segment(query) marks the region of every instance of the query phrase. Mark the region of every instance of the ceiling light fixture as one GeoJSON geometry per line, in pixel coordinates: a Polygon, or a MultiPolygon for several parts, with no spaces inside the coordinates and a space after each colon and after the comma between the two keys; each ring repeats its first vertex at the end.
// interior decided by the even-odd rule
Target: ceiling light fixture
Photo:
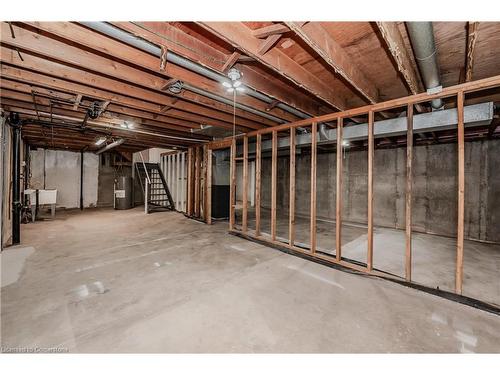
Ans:
{"type": "Polygon", "coordinates": [[[230,81],[226,81],[222,82],[222,85],[226,88],[228,93],[233,93],[236,91],[235,90],[239,92],[244,92],[245,90],[244,86],[242,86],[242,82],[240,81],[241,75],[240,71],[234,68],[231,68],[228,73],[228,78],[229,76],[230,81]]]}
{"type": "Polygon", "coordinates": [[[350,145],[349,141],[345,140],[342,141],[342,146],[345,147],[351,146],[350,145]]]}

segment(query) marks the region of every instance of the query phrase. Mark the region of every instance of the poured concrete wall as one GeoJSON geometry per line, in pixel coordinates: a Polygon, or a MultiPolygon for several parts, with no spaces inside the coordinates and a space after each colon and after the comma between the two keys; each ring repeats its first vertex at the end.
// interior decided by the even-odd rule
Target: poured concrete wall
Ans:
{"type": "MultiPolygon", "coordinates": [[[[79,207],[80,203],[80,153],[67,151],[38,149],[30,151],[31,161],[31,173],[30,188],[37,189],[57,189],[57,207],[74,208],[79,207]]],[[[98,182],[98,155],[91,153],[84,153],[83,196],[83,201],[84,207],[91,207],[96,206],[97,202],[98,182]]]]}
{"type": "MultiPolygon", "coordinates": [[[[457,144],[435,145],[414,147],[413,222],[413,230],[452,236],[456,235],[457,215],[457,144]]],[[[500,140],[469,142],[465,143],[465,237],[500,242],[500,153],[494,151],[500,148],[500,140]]],[[[374,225],[399,228],[404,229],[405,222],[406,147],[397,149],[375,150],[374,167],[374,225]]],[[[343,178],[343,220],[358,223],[367,223],[367,151],[345,151],[343,178]]],[[[334,220],[336,207],[336,153],[319,153],[317,159],[317,214],[319,218],[334,220]]],[[[305,154],[296,156],[296,211],[298,215],[309,216],[310,202],[310,156],[305,154]]],[[[277,205],[278,210],[284,212],[288,211],[289,171],[289,156],[280,156],[278,160],[277,205]]],[[[264,207],[270,207],[271,158],[262,158],[262,202],[264,207]]]]}

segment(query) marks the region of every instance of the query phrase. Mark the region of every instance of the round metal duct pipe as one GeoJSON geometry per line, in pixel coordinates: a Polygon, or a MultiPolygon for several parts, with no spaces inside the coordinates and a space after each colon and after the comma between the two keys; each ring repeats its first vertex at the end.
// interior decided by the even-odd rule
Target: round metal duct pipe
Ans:
{"type": "MultiPolygon", "coordinates": [[[[432,22],[406,22],[408,32],[416,60],[425,86],[427,90],[441,86],[439,68],[437,60],[437,51],[434,36],[432,22]]],[[[443,101],[440,99],[436,99],[431,102],[432,107],[435,109],[439,109],[443,107],[443,101]]]]}
{"type": "MultiPolygon", "coordinates": [[[[159,57],[161,56],[161,48],[156,45],[105,22],[79,22],[84,26],[149,53],[159,57]]],[[[229,78],[222,74],[214,71],[191,61],[169,50],[167,53],[167,61],[180,66],[218,82],[230,82],[229,78]]],[[[231,100],[198,88],[185,84],[183,88],[227,104],[234,104],[231,100]]],[[[276,122],[285,123],[286,121],[271,115],[265,112],[257,110],[248,106],[236,103],[237,108],[247,111],[276,122]]],[[[267,103],[272,103],[274,99],[255,90],[244,85],[247,94],[267,103]]],[[[311,117],[301,111],[294,108],[283,103],[280,103],[276,106],[302,119],[311,117]]]]}

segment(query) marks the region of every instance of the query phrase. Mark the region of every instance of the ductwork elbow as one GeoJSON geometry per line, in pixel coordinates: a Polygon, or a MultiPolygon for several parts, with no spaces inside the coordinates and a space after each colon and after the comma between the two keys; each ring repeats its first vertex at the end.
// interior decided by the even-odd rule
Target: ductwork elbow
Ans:
{"type": "MultiPolygon", "coordinates": [[[[437,57],[437,51],[434,36],[432,22],[406,22],[408,32],[413,50],[425,87],[428,90],[441,86],[440,75],[437,57]]],[[[441,109],[443,106],[443,101],[440,99],[436,99],[431,102],[432,108],[437,109],[441,109]]]]}
{"type": "Polygon", "coordinates": [[[324,141],[329,140],[329,138],[326,132],[326,125],[324,123],[320,123],[318,127],[319,132],[320,136],[320,140],[324,141]]]}

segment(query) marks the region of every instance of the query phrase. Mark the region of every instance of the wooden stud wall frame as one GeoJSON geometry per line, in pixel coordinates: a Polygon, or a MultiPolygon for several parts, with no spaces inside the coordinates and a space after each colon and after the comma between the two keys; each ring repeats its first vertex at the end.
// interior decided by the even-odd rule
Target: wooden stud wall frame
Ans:
{"type": "MultiPolygon", "coordinates": [[[[374,117],[376,113],[396,108],[407,107],[407,163],[406,167],[405,228],[406,247],[402,250],[405,254],[405,277],[391,276],[412,282],[412,224],[411,220],[412,210],[413,118],[415,106],[434,99],[456,97],[457,101],[458,127],[458,212],[455,280],[455,293],[462,294],[463,278],[464,212],[465,167],[464,152],[464,94],[500,87],[500,75],[445,88],[440,92],[431,94],[423,93],[311,118],[294,122],[261,129],[247,133],[243,137],[243,175],[244,189],[242,229],[235,229],[234,222],[236,179],[235,172],[236,150],[236,138],[221,140],[207,144],[209,150],[226,147],[231,148],[230,175],[230,207],[229,230],[242,236],[285,248],[368,274],[382,274],[373,265],[373,211],[374,117]],[[342,255],[341,239],[342,235],[342,174],[343,166],[342,155],[343,125],[344,119],[356,116],[368,116],[368,226],[367,257],[365,266],[347,261],[342,255]],[[325,122],[336,122],[337,135],[336,237],[336,247],[334,256],[318,252],[316,248],[316,194],[317,134],[318,124],[325,122]],[[296,131],[299,127],[311,132],[311,167],[310,248],[306,249],[295,244],[295,203],[296,131]],[[276,239],[276,204],[278,132],[290,131],[289,150],[290,154],[289,213],[289,236],[284,242],[276,239]],[[272,134],[271,167],[271,236],[262,234],[260,225],[262,141],[263,134],[272,134]],[[248,137],[255,137],[256,141],[255,197],[256,228],[253,234],[247,229],[248,207],[246,200],[248,190],[248,137]]],[[[192,178],[193,169],[190,164],[199,158],[199,153],[190,149],[188,153],[188,213],[197,208],[197,186],[193,187],[192,178]]],[[[199,169],[193,168],[196,176],[199,169]]],[[[200,179],[195,177],[194,185],[200,179]]]]}

